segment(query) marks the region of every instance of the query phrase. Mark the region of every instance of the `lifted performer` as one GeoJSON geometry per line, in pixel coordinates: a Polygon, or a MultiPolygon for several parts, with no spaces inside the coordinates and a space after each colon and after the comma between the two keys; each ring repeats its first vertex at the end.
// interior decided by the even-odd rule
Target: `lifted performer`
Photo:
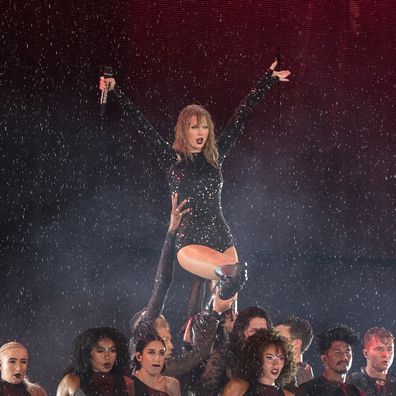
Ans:
{"type": "Polygon", "coordinates": [[[246,264],[238,263],[238,257],[233,237],[223,215],[221,204],[221,191],[223,183],[222,166],[224,160],[233,146],[242,128],[246,118],[266,92],[277,80],[288,81],[289,71],[274,71],[278,62],[275,61],[256,86],[241,103],[220,137],[216,140],[213,121],[209,113],[201,106],[193,104],[184,108],[179,115],[175,130],[175,140],[172,146],[162,138],[140,111],[137,105],[132,102],[116,87],[114,78],[101,78],[100,88],[114,91],[120,100],[122,107],[157,158],[162,169],[166,172],[171,191],[178,192],[182,199],[188,198],[192,215],[184,218],[176,238],[177,259],[183,268],[200,277],[211,280],[220,280],[220,298],[228,299],[242,288],[247,278],[246,264]]]}

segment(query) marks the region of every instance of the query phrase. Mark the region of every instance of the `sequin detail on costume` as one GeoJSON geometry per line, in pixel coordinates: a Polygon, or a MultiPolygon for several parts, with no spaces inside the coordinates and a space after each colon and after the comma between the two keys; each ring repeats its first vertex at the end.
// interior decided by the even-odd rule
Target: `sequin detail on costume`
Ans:
{"type": "Polygon", "coordinates": [[[171,192],[178,192],[181,200],[190,198],[189,206],[191,210],[191,215],[184,216],[176,237],[176,249],[179,250],[186,245],[198,244],[210,247],[222,252],[235,244],[232,234],[223,214],[221,203],[221,193],[223,185],[223,179],[221,169],[224,160],[234,145],[239,134],[242,130],[246,118],[265,94],[279,78],[271,76],[273,71],[268,70],[258,83],[255,89],[251,91],[241,103],[217,140],[219,155],[219,169],[208,163],[203,153],[193,154],[193,160],[184,159],[180,161],[171,145],[163,139],[141,112],[137,105],[128,99],[122,91],[117,88],[113,91],[118,97],[124,112],[128,116],[157,158],[161,167],[166,173],[171,192]]]}

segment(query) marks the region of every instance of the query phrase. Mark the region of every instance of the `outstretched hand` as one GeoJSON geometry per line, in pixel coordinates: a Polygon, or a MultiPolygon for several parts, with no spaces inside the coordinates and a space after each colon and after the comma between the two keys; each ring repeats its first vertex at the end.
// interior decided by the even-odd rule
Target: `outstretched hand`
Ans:
{"type": "Polygon", "coordinates": [[[183,200],[179,205],[178,202],[178,197],[179,197],[178,193],[173,193],[172,196],[172,207],[169,225],[168,232],[176,232],[180,224],[182,218],[185,214],[189,213],[191,209],[189,208],[183,209],[186,204],[187,204],[188,200],[188,199],[183,200]]]}
{"type": "Polygon", "coordinates": [[[280,81],[284,81],[288,82],[289,81],[288,76],[291,74],[289,70],[275,71],[278,61],[276,60],[271,64],[270,69],[271,71],[272,69],[272,76],[276,76],[278,77],[280,81]]]}
{"type": "Polygon", "coordinates": [[[113,90],[116,84],[115,79],[110,77],[108,78],[106,78],[103,76],[100,77],[99,86],[99,88],[102,92],[106,87],[109,91],[113,90]]]}

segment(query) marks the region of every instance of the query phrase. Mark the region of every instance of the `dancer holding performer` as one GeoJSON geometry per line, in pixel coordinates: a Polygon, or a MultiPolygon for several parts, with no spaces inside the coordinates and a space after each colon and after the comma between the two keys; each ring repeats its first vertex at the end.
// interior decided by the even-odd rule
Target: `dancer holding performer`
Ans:
{"type": "Polygon", "coordinates": [[[162,250],[155,277],[153,292],[145,309],[135,314],[130,321],[130,325],[132,336],[130,347],[131,357],[135,356],[137,344],[148,335],[155,334],[163,339],[166,349],[165,353],[166,365],[163,374],[178,377],[188,373],[201,363],[205,361],[211,352],[216,336],[220,314],[230,308],[236,297],[226,300],[221,300],[216,291],[211,312],[199,312],[195,318],[193,328],[194,338],[191,350],[173,356],[173,347],[169,324],[162,313],[166,300],[167,293],[172,280],[175,255],[175,237],[181,221],[189,212],[189,208],[186,209],[187,199],[178,204],[178,193],[173,193],[172,198],[172,206],[168,230],[162,250]]]}
{"type": "MultiPolygon", "coordinates": [[[[162,314],[167,297],[167,294],[172,281],[173,275],[175,256],[175,243],[176,233],[184,216],[191,211],[186,207],[187,201],[186,199],[179,204],[178,201],[178,193],[173,193],[171,200],[172,205],[168,229],[162,249],[156,272],[153,291],[146,307],[142,310],[134,314],[129,323],[132,334],[134,338],[138,338],[142,335],[151,334],[157,334],[162,337],[166,344],[166,357],[169,358],[172,356],[173,345],[171,340],[171,336],[168,323],[162,314]]],[[[130,349],[132,358],[134,354],[134,347],[133,340],[131,340],[130,349]]]]}
{"type": "Polygon", "coordinates": [[[229,298],[242,288],[247,278],[246,264],[238,262],[238,256],[233,237],[223,215],[221,204],[221,191],[223,183],[222,164],[236,140],[248,115],[259,101],[276,81],[288,81],[289,71],[275,71],[276,60],[254,88],[242,102],[220,136],[216,141],[213,121],[208,111],[201,106],[193,104],[184,108],[179,115],[175,130],[175,140],[172,146],[157,133],[135,103],[129,100],[116,85],[113,78],[101,78],[100,89],[113,90],[119,99],[123,109],[158,159],[161,167],[166,172],[171,191],[178,192],[181,199],[189,198],[190,215],[184,218],[176,238],[177,259],[184,269],[200,277],[211,280],[219,280],[220,296],[223,300],[229,298]]]}

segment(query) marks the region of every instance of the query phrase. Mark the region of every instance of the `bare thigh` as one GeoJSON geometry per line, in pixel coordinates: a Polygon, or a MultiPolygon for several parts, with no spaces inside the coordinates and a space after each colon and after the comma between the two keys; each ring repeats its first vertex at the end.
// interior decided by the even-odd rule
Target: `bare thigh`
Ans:
{"type": "Polygon", "coordinates": [[[214,272],[215,267],[221,265],[234,264],[238,262],[238,257],[236,249],[233,245],[223,252],[220,252],[212,248],[202,245],[187,245],[178,251],[177,258],[182,267],[189,272],[206,279],[218,279],[214,272]]]}

